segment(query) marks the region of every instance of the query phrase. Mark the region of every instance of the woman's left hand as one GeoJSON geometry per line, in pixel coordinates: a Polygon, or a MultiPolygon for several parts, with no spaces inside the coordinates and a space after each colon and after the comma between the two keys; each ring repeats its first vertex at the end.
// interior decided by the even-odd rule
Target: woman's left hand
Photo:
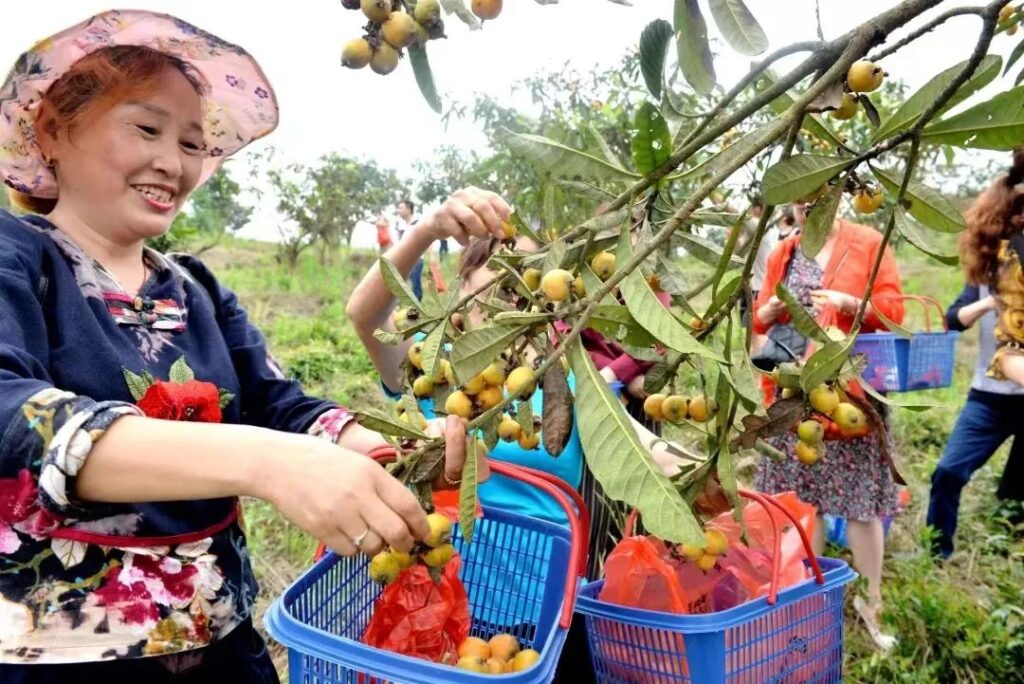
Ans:
{"type": "Polygon", "coordinates": [[[846,315],[850,315],[855,313],[860,304],[860,300],[854,296],[844,292],[828,289],[813,290],[810,294],[813,302],[816,308],[820,308],[824,304],[829,304],[834,307],[838,312],[846,315]]]}
{"type": "MultiPolygon", "coordinates": [[[[466,423],[461,417],[450,415],[445,418],[437,418],[429,421],[426,433],[431,437],[439,437],[443,435],[445,439],[445,459],[443,472],[432,483],[434,490],[457,489],[460,485],[467,454],[467,436],[466,423]]],[[[477,456],[477,482],[482,482],[488,479],[490,474],[486,453],[478,449],[477,456]]]]}

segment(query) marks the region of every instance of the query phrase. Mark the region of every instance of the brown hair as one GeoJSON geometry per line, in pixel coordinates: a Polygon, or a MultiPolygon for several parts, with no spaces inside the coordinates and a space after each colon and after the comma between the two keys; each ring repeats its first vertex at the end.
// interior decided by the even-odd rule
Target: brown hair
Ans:
{"type": "Polygon", "coordinates": [[[1024,190],[1017,186],[1024,181],[1024,146],[1014,150],[1013,165],[1009,172],[998,177],[975,201],[965,213],[967,229],[961,237],[960,243],[963,264],[967,281],[975,285],[988,285],[994,275],[1001,241],[1018,232],[1024,227],[1024,190]]]}
{"type": "MultiPolygon", "coordinates": [[[[180,59],[148,47],[123,45],[98,49],[74,63],[67,72],[54,82],[43,96],[36,111],[34,124],[37,137],[47,136],[55,137],[58,130],[67,130],[94,120],[121,102],[147,96],[158,88],[157,77],[168,67],[178,70],[202,98],[206,93],[207,87],[202,76],[188,63],[180,59]]],[[[11,203],[24,210],[42,214],[49,214],[57,203],[57,199],[35,197],[8,188],[11,203]]]]}
{"type": "Polygon", "coordinates": [[[499,244],[498,238],[484,238],[478,237],[472,239],[462,253],[458,273],[459,278],[465,279],[472,272],[486,265],[491,256],[494,252],[499,244]]]}

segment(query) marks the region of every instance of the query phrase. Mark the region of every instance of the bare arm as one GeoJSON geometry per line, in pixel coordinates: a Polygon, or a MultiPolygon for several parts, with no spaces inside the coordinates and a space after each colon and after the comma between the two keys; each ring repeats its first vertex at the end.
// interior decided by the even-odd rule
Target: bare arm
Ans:
{"type": "Polygon", "coordinates": [[[995,300],[993,296],[989,295],[971,304],[966,305],[960,308],[957,313],[957,317],[961,323],[965,328],[970,328],[980,318],[990,311],[995,310],[996,306],[995,300]]]}

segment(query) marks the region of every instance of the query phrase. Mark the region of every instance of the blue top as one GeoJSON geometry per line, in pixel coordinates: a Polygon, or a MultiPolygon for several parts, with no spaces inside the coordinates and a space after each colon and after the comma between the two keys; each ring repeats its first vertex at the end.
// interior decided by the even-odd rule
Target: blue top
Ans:
{"type": "Polygon", "coordinates": [[[270,359],[262,335],[251,325],[233,293],[222,286],[199,260],[185,256],[170,258],[148,249],[144,255],[151,275],[135,299],[117,287],[115,279],[53,225],[41,217],[18,218],[0,211],[0,620],[5,624],[0,663],[108,660],[194,649],[222,637],[251,614],[256,587],[243,534],[237,522],[198,541],[147,549],[49,538],[59,528],[131,537],[178,535],[200,531],[226,521],[235,504],[232,498],[136,504],[96,504],[75,499],[74,482],[93,445],[113,422],[123,415],[140,415],[124,371],[168,381],[173,364],[183,359],[197,379],[233,394],[220,409],[194,386],[192,399],[181,399],[182,418],[254,425],[290,432],[304,432],[342,410],[332,403],[305,395],[270,359]]]}

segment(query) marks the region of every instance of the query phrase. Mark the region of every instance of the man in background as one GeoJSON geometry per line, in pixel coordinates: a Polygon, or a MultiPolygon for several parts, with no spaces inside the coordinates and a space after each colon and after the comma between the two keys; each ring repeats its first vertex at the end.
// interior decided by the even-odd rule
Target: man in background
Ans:
{"type": "MultiPolygon", "coordinates": [[[[406,233],[416,224],[418,219],[414,218],[415,208],[414,203],[408,199],[404,199],[399,202],[397,210],[398,218],[396,226],[399,241],[401,241],[406,233]]],[[[422,299],[422,285],[423,261],[421,258],[414,266],[409,276],[409,280],[411,284],[413,292],[418,299],[422,299]]]]}

